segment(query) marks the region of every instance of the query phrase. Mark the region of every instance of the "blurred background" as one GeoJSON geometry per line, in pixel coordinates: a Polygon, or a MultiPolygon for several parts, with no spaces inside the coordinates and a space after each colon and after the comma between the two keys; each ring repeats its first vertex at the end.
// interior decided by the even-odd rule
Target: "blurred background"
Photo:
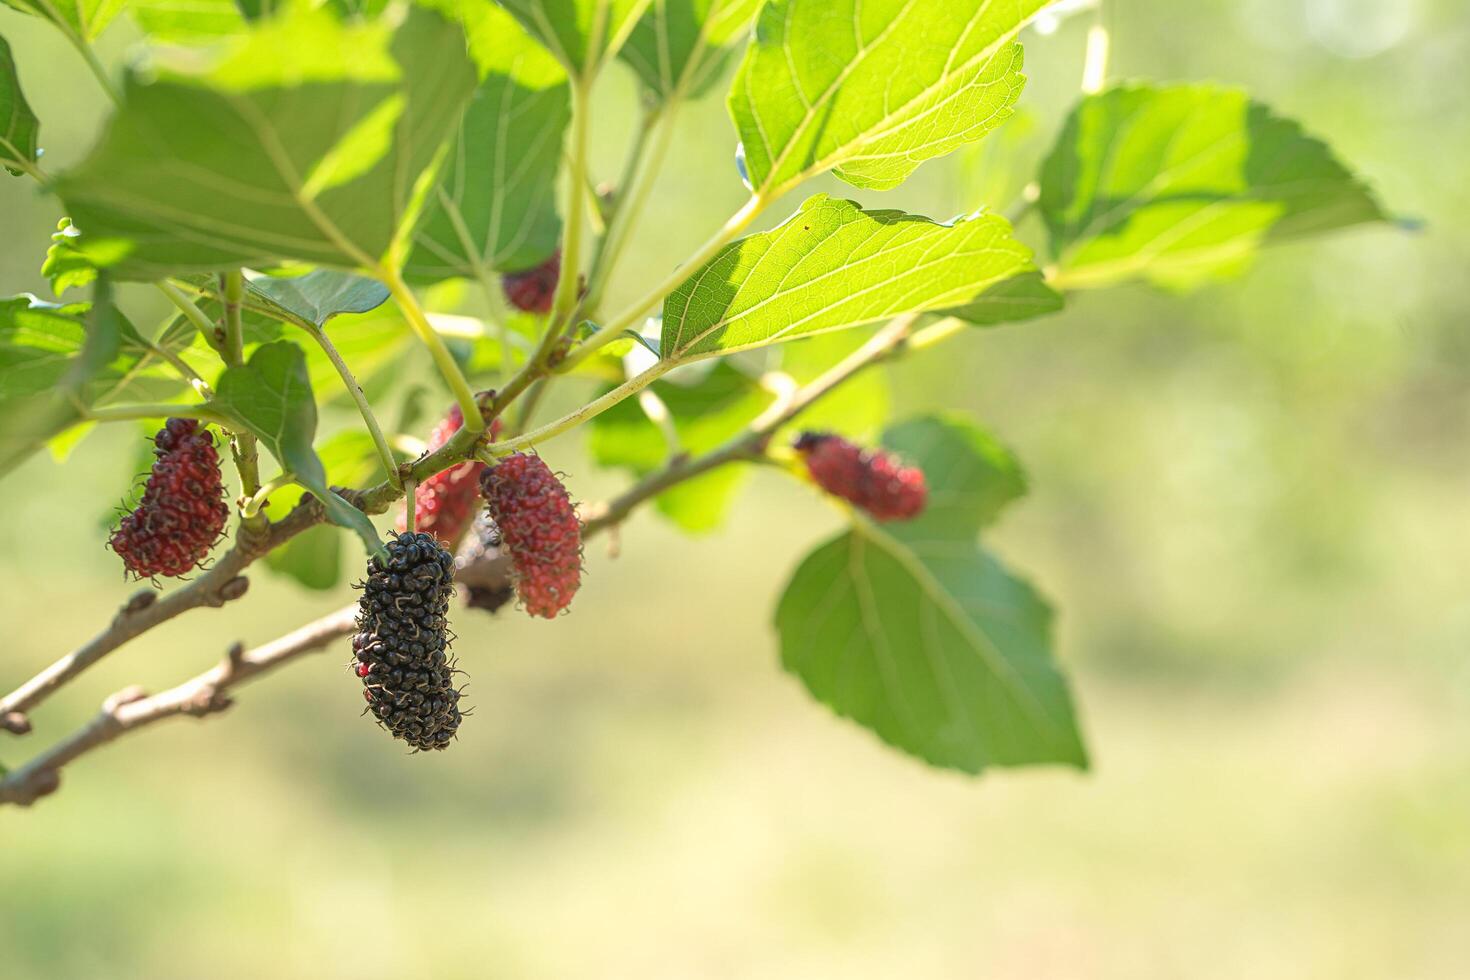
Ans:
{"type": "MultiPolygon", "coordinates": [[[[10,980],[105,978],[880,978],[1463,978],[1470,942],[1470,292],[1470,187],[1456,162],[1470,152],[1470,18],[1459,0],[1116,1],[1112,75],[1238,83],[1329,141],[1397,212],[1425,220],[1417,234],[1376,227],[1269,252],[1244,279],[1179,299],[1135,288],[1079,296],[1062,316],[987,332],[892,371],[897,415],[950,406],[974,413],[1021,454],[1035,488],[991,536],[1004,558],[1041,585],[1060,609],[1058,641],[1096,762],[1091,774],[1026,769],[970,779],[927,769],[817,706],[778,666],[770,619],[777,593],[805,550],[838,528],[836,515],[790,481],[759,474],[721,532],[691,540],[649,512],[625,527],[616,560],[597,541],[575,613],[553,623],[464,611],[454,621],[476,711],[453,752],[408,758],[364,718],[345,643],[243,690],[233,711],[209,722],[173,721],[84,759],[35,810],[0,809],[0,975],[10,980]]],[[[103,521],[136,472],[139,432],[125,426],[92,433],[64,465],[39,457],[0,484],[1,687],[9,689],[92,634],[132,590],[103,543],[103,521]]],[[[259,569],[246,602],[180,619],[116,654],[34,714],[34,735],[0,741],[0,761],[12,765],[89,718],[105,695],[135,681],[157,691],[213,664],[233,639],[259,644],[352,598],[303,592],[259,569]]],[[[1087,16],[1044,36],[1028,31],[1025,111],[981,149],[926,165],[902,190],[879,195],[824,181],[812,188],[941,217],[1010,201],[1052,139],[1076,93],[1087,16]]],[[[683,135],[628,270],[671,268],[742,200],[730,127],[718,94],[682,115],[683,135]]],[[[26,16],[0,9],[54,171],[84,154],[104,108],[94,83],[58,35],[26,16]]],[[[26,181],[0,181],[0,293],[48,293],[38,268],[60,211],[26,181]]],[[[613,177],[631,120],[632,76],[611,71],[595,119],[599,174],[613,177]]],[[[591,469],[573,435],[542,449],[585,500],[617,492],[621,476],[591,469]]],[[[120,21],[101,42],[110,64],[125,58],[137,37],[120,21]]]]}

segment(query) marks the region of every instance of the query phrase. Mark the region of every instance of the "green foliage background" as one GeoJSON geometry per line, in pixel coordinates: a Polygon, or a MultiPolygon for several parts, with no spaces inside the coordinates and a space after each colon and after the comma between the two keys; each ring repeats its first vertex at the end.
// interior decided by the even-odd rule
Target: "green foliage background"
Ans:
{"type": "MultiPolygon", "coordinates": [[[[1023,456],[1033,486],[987,543],[1041,583],[1061,611],[1058,649],[1080,696],[1095,772],[999,772],[976,783],[926,769],[825,716],[776,664],[771,597],[809,547],[838,529],[828,509],[783,481],[758,473],[722,532],[691,540],[648,513],[627,527],[616,562],[594,546],[577,614],[552,624],[460,614],[455,622],[477,712],[445,758],[404,758],[357,714],[360,698],[334,651],[244,691],[232,714],[203,725],[181,720],[68,770],[66,791],[36,811],[0,810],[0,958],[6,978],[750,976],[771,977],[1456,977],[1464,970],[1463,912],[1470,904],[1470,347],[1464,271],[1470,263],[1470,191],[1453,161],[1470,152],[1470,121],[1463,112],[1470,20],[1451,0],[1385,5],[1339,0],[1178,5],[1136,0],[1116,5],[1114,75],[1238,83],[1323,136],[1400,211],[1427,219],[1416,235],[1369,228],[1274,252],[1242,281],[1178,299],[1135,288],[1078,296],[1061,317],[982,334],[897,372],[896,417],[937,407],[971,410],[1023,456]]],[[[128,593],[99,528],[137,463],[141,433],[122,425],[87,437],[65,469],[38,457],[6,483],[0,538],[1,677],[8,687],[90,633],[128,593]]],[[[1026,34],[1028,83],[1019,116],[977,150],[928,165],[893,193],[859,192],[828,177],[811,189],[936,216],[1009,200],[1051,140],[1074,93],[1085,18],[1048,39],[1026,34]]],[[[42,740],[84,721],[104,695],[133,680],[158,688],[215,660],[233,638],[262,642],[346,596],[303,595],[257,569],[250,603],[177,621],[100,666],[34,716],[42,740]]],[[[718,97],[684,110],[682,136],[627,269],[667,270],[741,201],[729,122],[718,97]]],[[[85,153],[104,104],[60,37],[36,21],[0,8],[55,170],[85,153]]],[[[59,213],[27,181],[0,183],[0,285],[46,294],[37,266],[59,213]]],[[[622,66],[611,69],[594,126],[599,174],[616,171],[635,87],[622,66]]],[[[589,500],[618,487],[619,475],[591,469],[573,436],[544,449],[589,500]]],[[[131,28],[119,22],[101,41],[105,55],[120,56],[131,28]]],[[[326,432],[352,422],[342,410],[322,418],[326,432]]]]}

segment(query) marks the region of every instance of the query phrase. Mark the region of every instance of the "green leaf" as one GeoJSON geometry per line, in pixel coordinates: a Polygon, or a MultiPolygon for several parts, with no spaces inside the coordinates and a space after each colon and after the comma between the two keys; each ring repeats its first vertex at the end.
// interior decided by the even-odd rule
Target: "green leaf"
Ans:
{"type": "Polygon", "coordinates": [[[981,427],[957,414],[919,418],[893,427],[884,434],[883,444],[924,471],[930,492],[926,509],[919,517],[904,524],[904,532],[918,532],[938,538],[946,534],[968,539],[993,522],[1006,506],[1025,495],[1027,487],[1026,477],[1014,455],[981,427]]]}
{"type": "Polygon", "coordinates": [[[537,266],[556,249],[562,227],[556,211],[556,182],[561,162],[564,134],[570,119],[570,91],[565,69],[502,9],[479,0],[438,0],[463,20],[469,37],[470,52],[480,72],[480,84],[461,121],[440,182],[430,198],[405,272],[418,281],[436,281],[453,277],[474,278],[537,266]]]}
{"type": "Polygon", "coordinates": [[[52,236],[52,244],[49,248],[41,269],[42,275],[49,280],[53,293],[58,296],[70,289],[84,287],[96,280],[97,270],[91,259],[78,246],[79,231],[68,218],[62,218],[58,225],[58,230],[52,236]]]}
{"type": "Polygon", "coordinates": [[[816,195],[782,225],[769,232],[752,235],[728,245],[665,300],[661,350],[665,358],[683,358],[760,347],[797,337],[875,322],[902,314],[948,308],[975,301],[994,285],[1031,269],[1030,250],[1013,238],[1010,225],[998,215],[983,214],[947,225],[895,211],[863,211],[854,202],[816,195]]]}
{"type": "Polygon", "coordinates": [[[852,529],[814,551],[797,569],[775,613],[784,667],[801,678],[813,695],[838,713],[869,728],[885,741],[936,766],[977,773],[988,767],[1056,763],[1085,768],[1087,762],[1068,688],[1052,657],[1051,610],[1029,585],[1011,573],[973,540],[976,522],[992,516],[999,494],[986,488],[995,460],[978,466],[971,452],[978,446],[973,427],[928,418],[897,429],[895,442],[926,471],[932,502],[958,501],[914,523],[877,524],[860,517],[852,529]],[[960,463],[946,455],[960,447],[960,463]]]}
{"type": "Polygon", "coordinates": [[[20,175],[31,169],[38,157],[37,146],[39,123],[22,92],[15,64],[7,41],[0,36],[0,162],[11,174],[20,175]]]}
{"type": "Polygon", "coordinates": [[[744,34],[761,0],[654,0],[636,26],[619,55],[636,73],[644,89],[656,103],[701,96],[714,84],[732,49],[728,47],[744,34]]]}
{"type": "Polygon", "coordinates": [[[265,563],[272,571],[291,579],[306,588],[318,591],[327,591],[336,587],[341,579],[342,548],[340,531],[329,525],[316,525],[292,537],[287,543],[266,556],[265,563]]]}
{"type": "Polygon", "coordinates": [[[459,26],[416,7],[393,33],[383,21],[345,26],[326,11],[302,6],[254,25],[212,69],[196,71],[197,54],[176,68],[165,62],[148,81],[136,75],[127,80],[124,103],[89,158],[55,185],[85,237],[88,253],[105,248],[123,276],[151,279],[174,273],[269,267],[291,260],[339,268],[369,268],[391,261],[415,226],[437,160],[473,87],[474,73],[459,26]]]}
{"type": "Polygon", "coordinates": [[[114,399],[154,402],[167,400],[187,390],[181,379],[167,371],[133,328],[105,298],[102,311],[94,314],[88,304],[52,305],[24,296],[0,300],[0,472],[8,472],[15,464],[84,421],[86,408],[114,399]]]}
{"type": "Polygon", "coordinates": [[[556,57],[571,75],[589,81],[597,75],[602,65],[617,53],[648,6],[650,0],[501,0],[500,4],[518,19],[529,32],[556,57]]]}
{"type": "Polygon", "coordinates": [[[1056,312],[1063,308],[1065,301],[1063,295],[1050,287],[1040,272],[1033,270],[1018,274],[991,287],[975,300],[960,307],[942,311],[943,315],[951,315],[978,326],[991,326],[1033,319],[1056,312]]]}
{"type": "Polygon", "coordinates": [[[285,340],[259,346],[245,365],[228,368],[219,379],[213,404],[253,432],[282,467],[323,502],[328,518],[334,523],[357,532],[371,553],[382,546],[374,527],[364,514],[328,489],[324,465],[312,448],[317,424],[317,410],[307,372],[306,359],[300,347],[285,340]]]}
{"type": "Polygon", "coordinates": [[[899,185],[920,163],[981,139],[1010,116],[1023,84],[1021,47],[1013,39],[1047,0],[802,0],[770,0],[759,14],[755,35],[730,92],[729,107],[744,148],[750,183],[759,192],[772,198],[807,178],[834,168],[837,176],[855,186],[885,190],[899,185]]]}
{"type": "Polygon", "coordinates": [[[247,283],[247,290],[270,304],[271,310],[289,320],[321,329],[330,318],[346,313],[365,313],[376,309],[388,300],[388,289],[376,280],[333,270],[316,270],[302,276],[289,278],[262,276],[251,278],[247,283]]]}
{"type": "MultiPolygon", "coordinates": [[[[265,557],[268,567],[310,589],[322,591],[334,588],[341,579],[341,536],[336,529],[325,525],[318,525],[290,539],[265,557]]],[[[359,486],[376,477],[380,467],[374,444],[370,436],[358,428],[337,433],[323,444],[319,453],[330,485],[359,486]]],[[[285,515],[299,502],[302,490],[287,487],[271,496],[270,511],[275,516],[285,515]]]]}
{"type": "Polygon", "coordinates": [[[95,39],[124,6],[124,0],[0,0],[15,9],[40,16],[57,26],[66,34],[87,41],[95,39]]]}
{"type": "MultiPolygon", "coordinates": [[[[710,451],[742,431],[769,403],[772,397],[750,377],[722,361],[695,384],[682,384],[672,381],[657,382],[650,388],[670,413],[682,452],[696,455],[710,451]]],[[[592,420],[588,451],[600,466],[626,469],[641,477],[669,463],[670,448],[662,431],[652,422],[636,398],[620,402],[592,420]]],[[[657,509],[689,534],[707,533],[721,526],[729,506],[743,482],[744,467],[726,466],[663,493],[656,500],[657,509]]]]}
{"type": "Polygon", "coordinates": [[[127,9],[144,33],[156,40],[173,43],[200,44],[245,33],[247,29],[247,19],[235,0],[126,0],[127,9]]]}
{"type": "Polygon", "coordinates": [[[1072,113],[1041,171],[1041,205],[1058,271],[1057,282],[1076,289],[1139,279],[1170,288],[1189,288],[1243,271],[1262,245],[1387,218],[1372,194],[1321,142],[1239,90],[1210,85],[1128,84],[1085,98],[1072,113]]]}

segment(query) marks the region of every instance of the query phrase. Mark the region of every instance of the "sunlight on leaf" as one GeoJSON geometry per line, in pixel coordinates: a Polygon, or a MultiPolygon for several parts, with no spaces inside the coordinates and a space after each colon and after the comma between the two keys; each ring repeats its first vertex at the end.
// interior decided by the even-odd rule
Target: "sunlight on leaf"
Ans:
{"type": "Polygon", "coordinates": [[[289,259],[340,268],[370,268],[381,261],[416,218],[419,182],[449,137],[475,81],[460,27],[418,8],[392,34],[382,22],[346,26],[324,10],[293,8],[283,17],[260,21],[217,66],[202,73],[162,65],[153,79],[128,78],[123,106],[90,156],[56,185],[90,245],[122,247],[126,255],[116,262],[119,275],[151,279],[164,274],[274,265],[289,259]],[[402,100],[401,115],[384,109],[402,100]]]}
{"type": "Polygon", "coordinates": [[[435,0],[439,8],[463,20],[469,37],[470,53],[479,70],[480,84],[459,124],[439,185],[431,196],[406,271],[414,280],[431,282],[453,277],[473,278],[534,267],[555,250],[562,229],[556,208],[556,185],[565,133],[570,117],[570,92],[565,70],[505,10],[476,0],[435,0]]]}
{"type": "Polygon", "coordinates": [[[980,139],[1008,118],[1023,86],[1021,47],[1013,39],[1046,0],[770,0],[758,16],[756,34],[730,91],[729,107],[744,148],[750,184],[770,198],[810,176],[835,168],[836,176],[860,188],[888,189],[898,185],[923,162],[980,139]]]}
{"type": "Polygon", "coordinates": [[[747,30],[760,0],[654,0],[636,26],[619,56],[634,70],[648,95],[657,102],[665,102],[676,97],[696,98],[709,90],[718,79],[733,50],[732,46],[747,30]]]}
{"type": "Polygon", "coordinates": [[[54,305],[42,303],[27,295],[0,300],[0,468],[6,469],[84,421],[83,409],[117,399],[153,402],[168,400],[188,390],[182,380],[161,364],[136,331],[109,302],[106,317],[92,315],[91,304],[54,305]]]}
{"type": "Polygon", "coordinates": [[[66,33],[87,41],[94,40],[123,8],[126,0],[0,0],[12,8],[34,14],[55,24],[66,33]]]}
{"type": "Polygon", "coordinates": [[[1206,85],[1127,84],[1084,99],[1073,112],[1041,172],[1041,211],[1049,230],[1058,283],[1072,288],[1097,287],[1137,278],[1170,288],[1188,288],[1239,273],[1250,264],[1261,246],[1352,225],[1385,220],[1386,215],[1365,185],[1337,160],[1326,145],[1237,89],[1206,85]]]}
{"type": "Polygon", "coordinates": [[[558,59],[571,75],[585,79],[595,78],[603,64],[617,53],[627,39],[638,19],[648,7],[649,0],[501,0],[501,5],[518,19],[527,30],[558,59]]]}
{"type": "Polygon", "coordinates": [[[778,228],[733,242],[669,296],[665,303],[661,351],[665,358],[680,358],[759,347],[806,335],[871,323],[905,313],[944,309],[974,301],[991,287],[1031,268],[1030,250],[1012,237],[1011,225],[998,215],[984,214],[948,225],[895,211],[862,211],[854,202],[817,195],[778,228]]]}

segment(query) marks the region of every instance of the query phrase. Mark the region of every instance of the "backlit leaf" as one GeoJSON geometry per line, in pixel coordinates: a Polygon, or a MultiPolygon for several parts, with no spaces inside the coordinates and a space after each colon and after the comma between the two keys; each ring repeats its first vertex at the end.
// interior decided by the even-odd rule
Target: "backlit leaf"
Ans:
{"type": "Polygon", "coordinates": [[[88,41],[95,39],[107,25],[123,8],[125,0],[3,0],[4,3],[16,9],[37,15],[57,25],[64,33],[88,41]]]}
{"type": "Polygon", "coordinates": [[[1243,271],[1261,246],[1360,223],[1384,220],[1386,215],[1365,185],[1336,159],[1326,145],[1239,90],[1210,85],[1128,84],[1085,98],[1073,112],[1042,169],[1040,208],[1048,228],[1059,283],[1072,288],[1103,286],[1134,278],[1171,288],[1186,288],[1243,271]]]}
{"type": "Polygon", "coordinates": [[[619,56],[634,69],[647,93],[659,103],[677,97],[696,97],[704,93],[717,79],[731,51],[730,45],[744,34],[761,0],[653,0],[648,10],[638,22],[619,56]]]}
{"type": "Polygon", "coordinates": [[[1063,295],[1050,287],[1040,272],[1031,270],[1020,273],[989,288],[980,296],[963,306],[941,311],[978,326],[991,326],[1032,319],[1059,311],[1065,304],[1063,295]]]}
{"type": "Polygon", "coordinates": [[[145,34],[157,40],[175,43],[204,43],[246,32],[248,22],[239,5],[233,0],[126,0],[127,10],[145,34]]]}
{"type": "Polygon", "coordinates": [[[649,0],[500,0],[500,4],[516,17],[531,34],[560,61],[571,75],[586,79],[594,78],[603,64],[617,53],[627,39],[638,19],[648,7],[649,0]]]}
{"type": "Polygon", "coordinates": [[[260,21],[211,69],[196,71],[197,57],[174,68],[165,63],[147,79],[132,75],[126,83],[124,103],[88,159],[56,183],[90,250],[110,249],[107,259],[125,276],[150,279],[173,273],[268,267],[290,260],[341,268],[370,268],[386,260],[416,223],[433,166],[475,83],[461,28],[419,7],[392,33],[384,21],[345,25],[324,10],[297,6],[280,17],[260,21]]]}
{"type": "Polygon", "coordinates": [[[1031,269],[1030,250],[1013,238],[1010,225],[998,215],[983,214],[948,225],[895,211],[862,211],[855,203],[819,195],[808,200],[797,213],[778,228],[733,242],[669,296],[665,303],[661,350],[664,358],[682,358],[759,347],[802,336],[880,321],[900,314],[948,308],[976,301],[991,287],[1031,269]]]}
{"type": "Polygon", "coordinates": [[[563,139],[570,116],[570,92],[565,69],[505,11],[481,0],[441,0],[444,9],[463,20],[481,82],[460,122],[439,183],[432,194],[407,267],[408,275],[423,282],[455,277],[469,278],[532,267],[544,261],[556,248],[561,226],[556,210],[556,181],[561,163],[563,139]]]}
{"type": "Polygon", "coordinates": [[[771,197],[809,177],[833,168],[839,178],[862,188],[889,189],[901,183],[920,163],[980,139],[1008,118],[1023,86],[1021,47],[1013,39],[1047,0],[770,0],[759,13],[755,35],[730,92],[729,106],[744,149],[750,184],[771,197]]]}
{"type": "Polygon", "coordinates": [[[111,303],[105,303],[105,315],[92,313],[90,304],[53,305],[40,302],[27,295],[0,300],[0,472],[5,470],[85,420],[85,408],[115,400],[163,402],[186,391],[185,383],[163,365],[111,303]]]}

